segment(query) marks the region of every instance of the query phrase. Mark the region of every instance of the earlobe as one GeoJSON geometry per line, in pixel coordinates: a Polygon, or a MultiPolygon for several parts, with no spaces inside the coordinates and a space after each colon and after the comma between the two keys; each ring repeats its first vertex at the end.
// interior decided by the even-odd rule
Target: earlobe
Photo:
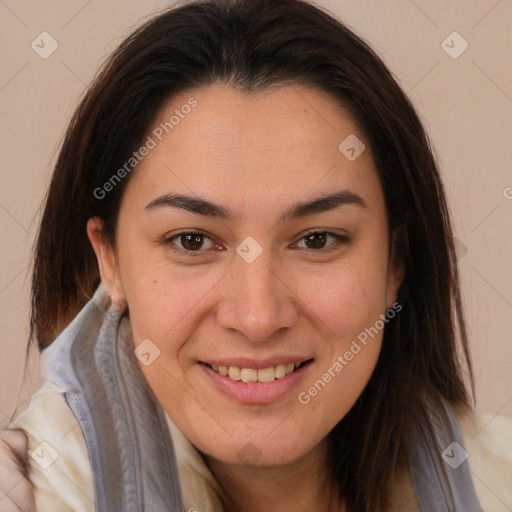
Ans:
{"type": "Polygon", "coordinates": [[[105,238],[103,231],[103,221],[98,217],[91,217],[87,223],[87,234],[95,253],[102,282],[111,297],[114,307],[119,310],[123,310],[126,306],[126,302],[120,279],[118,266],[112,246],[105,238]]]}

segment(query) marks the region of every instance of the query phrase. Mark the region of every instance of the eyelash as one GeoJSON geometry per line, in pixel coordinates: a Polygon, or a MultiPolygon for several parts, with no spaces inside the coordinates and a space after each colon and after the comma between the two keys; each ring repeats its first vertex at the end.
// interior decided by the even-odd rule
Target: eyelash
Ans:
{"type": "MultiPolygon", "coordinates": [[[[321,234],[332,236],[337,242],[328,248],[314,249],[305,249],[317,253],[328,253],[338,248],[341,244],[349,242],[350,238],[345,235],[341,235],[329,231],[313,230],[300,237],[299,242],[312,235],[321,234]]],[[[199,235],[205,239],[212,240],[211,237],[199,231],[183,231],[172,236],[164,240],[164,245],[167,247],[175,243],[172,241],[184,235],[199,235]]],[[[206,251],[200,250],[194,251],[183,249],[178,249],[172,248],[172,250],[185,256],[195,258],[202,257],[206,251]]]]}

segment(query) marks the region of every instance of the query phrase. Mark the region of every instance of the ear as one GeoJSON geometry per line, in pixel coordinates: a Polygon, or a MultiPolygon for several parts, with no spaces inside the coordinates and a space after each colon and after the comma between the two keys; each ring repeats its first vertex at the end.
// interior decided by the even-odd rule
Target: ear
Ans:
{"type": "Polygon", "coordinates": [[[118,265],[114,249],[106,239],[103,233],[103,221],[98,217],[91,217],[87,223],[87,234],[95,253],[97,260],[102,283],[108,291],[113,303],[117,309],[122,310],[126,305],[125,295],[122,287],[118,265]]]}
{"type": "Polygon", "coordinates": [[[392,249],[387,271],[386,296],[386,308],[391,308],[397,299],[397,293],[405,274],[405,266],[396,248],[396,243],[394,239],[392,241],[392,249]]]}

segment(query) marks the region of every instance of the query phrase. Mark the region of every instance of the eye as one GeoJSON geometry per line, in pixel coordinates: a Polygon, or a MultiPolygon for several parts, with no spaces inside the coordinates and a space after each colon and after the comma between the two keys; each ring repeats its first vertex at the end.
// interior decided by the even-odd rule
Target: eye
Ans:
{"type": "Polygon", "coordinates": [[[200,232],[191,231],[189,232],[181,232],[165,240],[165,245],[177,245],[175,241],[176,239],[178,243],[178,249],[172,248],[174,250],[184,255],[193,257],[202,256],[205,251],[206,253],[209,249],[205,250],[201,250],[205,240],[210,241],[211,245],[214,245],[210,236],[200,232]]]}
{"type": "Polygon", "coordinates": [[[348,236],[326,231],[315,230],[308,233],[301,238],[298,243],[304,241],[306,245],[306,249],[312,250],[314,252],[328,252],[334,250],[344,243],[348,242],[350,239],[348,236]],[[329,238],[333,239],[336,241],[326,247],[325,244],[329,238]]]}

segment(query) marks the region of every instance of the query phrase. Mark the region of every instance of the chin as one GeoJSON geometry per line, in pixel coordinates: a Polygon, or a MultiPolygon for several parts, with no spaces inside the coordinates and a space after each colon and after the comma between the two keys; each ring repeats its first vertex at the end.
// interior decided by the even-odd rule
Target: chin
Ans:
{"type": "Polygon", "coordinates": [[[311,445],[303,443],[305,439],[312,439],[311,435],[294,436],[284,435],[277,437],[269,436],[268,432],[263,432],[259,435],[240,436],[236,439],[232,438],[224,439],[222,443],[218,438],[214,444],[211,440],[205,440],[204,445],[208,450],[201,450],[202,442],[195,446],[204,454],[224,463],[254,467],[262,467],[283,466],[291,464],[302,458],[314,448],[315,444],[311,445]]]}

